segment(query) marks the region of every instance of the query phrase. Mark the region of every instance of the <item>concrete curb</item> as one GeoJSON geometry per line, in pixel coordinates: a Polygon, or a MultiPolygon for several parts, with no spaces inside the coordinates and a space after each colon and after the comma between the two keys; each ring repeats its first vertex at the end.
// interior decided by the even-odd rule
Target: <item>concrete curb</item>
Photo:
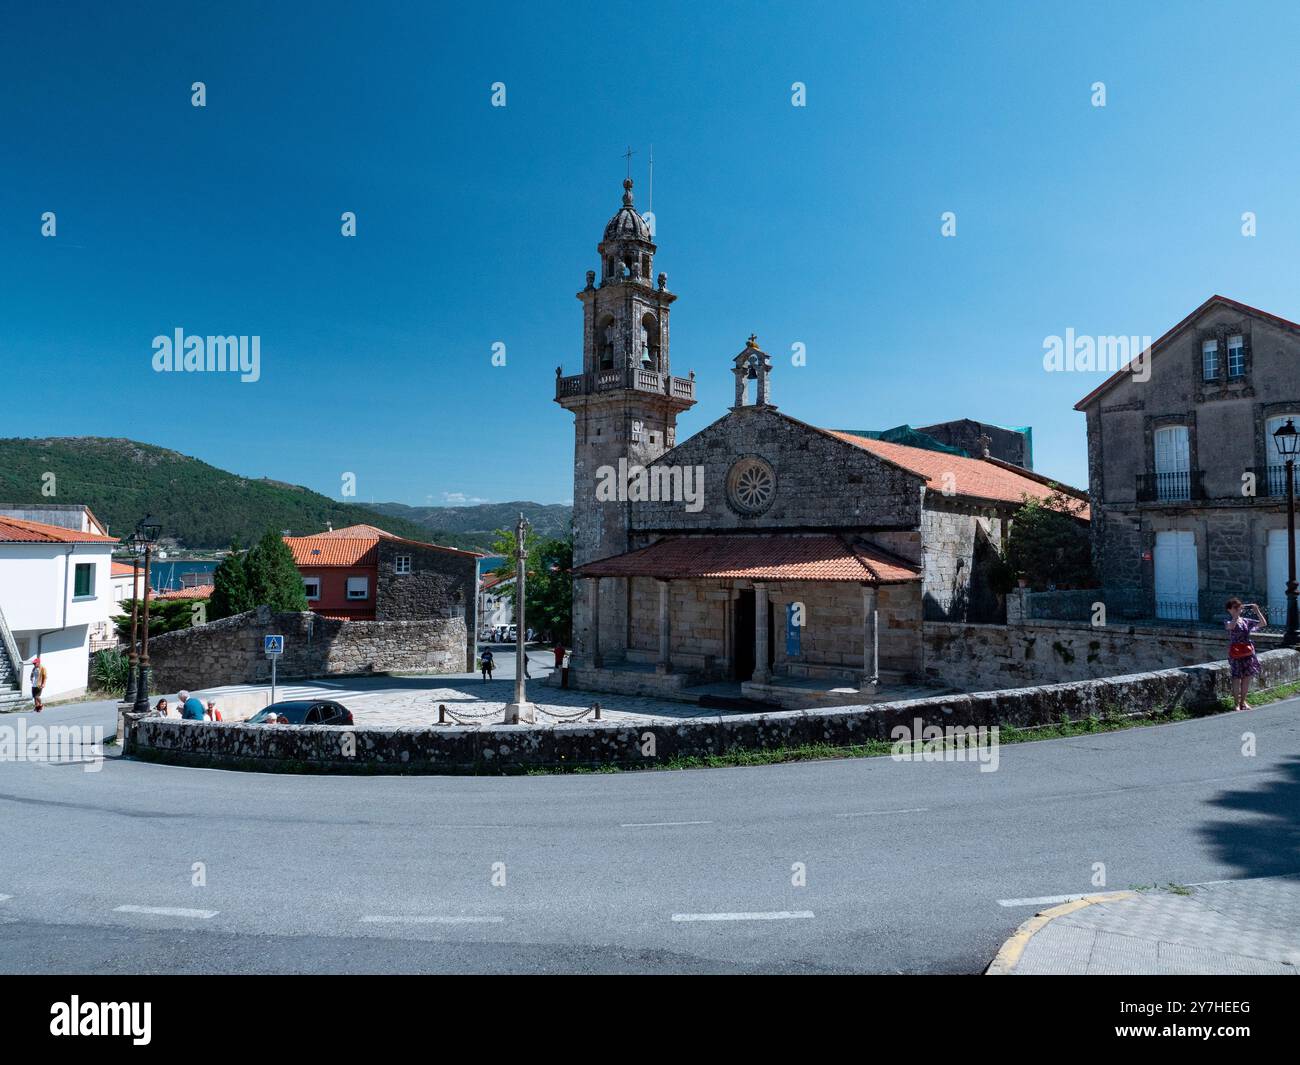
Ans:
{"type": "Polygon", "coordinates": [[[1052,921],[1096,903],[1124,900],[1137,897],[1137,893],[1132,891],[1121,891],[1087,896],[1039,912],[1019,926],[1016,931],[1003,945],[985,971],[984,975],[1014,975],[1017,966],[1031,938],[1052,921]]]}

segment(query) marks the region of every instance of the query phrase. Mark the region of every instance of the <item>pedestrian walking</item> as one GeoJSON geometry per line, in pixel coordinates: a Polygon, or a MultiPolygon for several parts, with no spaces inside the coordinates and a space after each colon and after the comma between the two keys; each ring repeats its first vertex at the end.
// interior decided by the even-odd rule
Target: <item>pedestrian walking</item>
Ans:
{"type": "Polygon", "coordinates": [[[494,666],[494,657],[490,648],[484,648],[480,656],[480,664],[483,680],[485,683],[491,679],[494,666]]]}
{"type": "Polygon", "coordinates": [[[42,694],[47,682],[48,675],[46,669],[43,665],[39,656],[33,658],[31,676],[31,690],[34,702],[34,708],[37,713],[42,712],[44,708],[42,694]]]}
{"type": "Polygon", "coordinates": [[[180,716],[184,720],[193,720],[200,721],[204,720],[204,706],[201,700],[192,696],[190,692],[183,690],[178,693],[180,716]]]}
{"type": "Polygon", "coordinates": [[[1267,624],[1267,620],[1257,604],[1244,604],[1236,597],[1227,600],[1226,606],[1229,616],[1225,623],[1225,628],[1229,635],[1229,646],[1228,653],[1232,691],[1236,710],[1243,711],[1248,709],[1247,698],[1252,678],[1259,676],[1261,669],[1252,636],[1255,631],[1267,624]],[[1254,618],[1245,616],[1248,611],[1254,614],[1254,618]]]}

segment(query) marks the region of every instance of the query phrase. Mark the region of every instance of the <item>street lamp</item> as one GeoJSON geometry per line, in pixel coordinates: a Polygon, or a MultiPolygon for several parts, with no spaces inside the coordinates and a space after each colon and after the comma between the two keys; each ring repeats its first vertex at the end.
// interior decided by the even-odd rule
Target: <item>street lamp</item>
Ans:
{"type": "Polygon", "coordinates": [[[1285,647],[1295,647],[1300,640],[1300,611],[1297,604],[1295,509],[1295,490],[1294,477],[1295,457],[1300,447],[1300,434],[1295,427],[1292,419],[1288,418],[1285,424],[1273,433],[1277,451],[1285,460],[1287,494],[1288,568],[1288,579],[1286,587],[1286,630],[1280,643],[1285,647]]]}
{"type": "Polygon", "coordinates": [[[535,719],[535,708],[527,701],[525,681],[526,671],[526,630],[525,601],[526,561],[527,557],[526,538],[530,526],[521,511],[516,529],[516,584],[515,591],[516,613],[516,668],[514,701],[505,707],[503,720],[504,724],[532,723],[535,719]]]}
{"type": "Polygon", "coordinates": [[[137,526],[131,540],[136,550],[144,553],[144,595],[142,617],[141,650],[139,661],[134,709],[134,713],[145,714],[149,712],[149,695],[152,680],[148,652],[150,596],[151,592],[150,571],[152,550],[158,539],[162,527],[153,517],[146,517],[137,526]]]}

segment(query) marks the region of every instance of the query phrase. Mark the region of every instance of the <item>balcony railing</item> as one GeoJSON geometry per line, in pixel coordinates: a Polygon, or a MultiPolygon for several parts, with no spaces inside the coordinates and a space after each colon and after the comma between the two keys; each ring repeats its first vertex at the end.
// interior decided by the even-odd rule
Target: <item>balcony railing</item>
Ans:
{"type": "Polygon", "coordinates": [[[1188,470],[1186,471],[1167,471],[1138,475],[1137,480],[1137,498],[1139,502],[1178,502],[1204,499],[1201,470],[1188,470]]]}
{"type": "Polygon", "coordinates": [[[687,378],[677,377],[651,369],[638,367],[630,369],[618,369],[600,370],[593,374],[580,374],[556,377],[556,399],[562,399],[566,397],[620,389],[629,389],[650,393],[666,394],[675,399],[695,402],[695,382],[693,374],[687,378]]]}
{"type": "MultiPolygon", "coordinates": [[[[1270,498],[1286,498],[1286,466],[1282,464],[1272,464],[1267,466],[1251,468],[1255,478],[1254,493],[1257,497],[1270,498]]],[[[1300,472],[1297,472],[1297,490],[1300,491],[1300,472]]]]}
{"type": "Polygon", "coordinates": [[[1199,617],[1199,604],[1196,597],[1183,595],[1165,596],[1157,594],[1155,600],[1155,614],[1158,619],[1167,619],[1196,621],[1199,617]]]}

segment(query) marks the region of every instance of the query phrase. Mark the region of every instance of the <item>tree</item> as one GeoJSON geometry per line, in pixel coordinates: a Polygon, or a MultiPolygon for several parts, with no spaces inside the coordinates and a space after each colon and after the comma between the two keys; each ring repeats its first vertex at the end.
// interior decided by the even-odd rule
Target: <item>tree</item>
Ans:
{"type": "MultiPolygon", "coordinates": [[[[543,539],[530,529],[525,537],[526,598],[524,624],[538,631],[566,641],[570,641],[572,625],[572,539],[543,539]]],[[[490,550],[507,558],[503,572],[514,573],[517,538],[514,530],[497,529],[490,550]]],[[[518,606],[514,581],[500,587],[500,594],[518,606]]]]}
{"type": "Polygon", "coordinates": [[[1088,528],[1079,518],[1086,504],[1078,498],[1055,492],[1046,499],[1027,499],[1012,517],[1006,560],[1017,574],[1027,580],[1032,589],[1095,587],[1088,528]]]}
{"type": "Polygon", "coordinates": [[[232,543],[230,553],[215,569],[213,579],[214,589],[208,605],[208,619],[215,620],[232,616],[256,607],[249,584],[245,561],[237,543],[232,543]]]}
{"type": "Polygon", "coordinates": [[[308,609],[302,578],[294,562],[291,551],[278,533],[269,528],[246,556],[243,563],[249,592],[254,606],[266,605],[275,612],[304,611],[308,609]]]}
{"type": "MultiPolygon", "coordinates": [[[[149,634],[151,639],[165,633],[191,627],[196,621],[211,616],[204,613],[207,609],[205,600],[186,599],[182,600],[156,600],[151,597],[149,605],[149,634]],[[203,609],[196,610],[201,604],[203,609]]],[[[112,619],[122,640],[128,643],[130,639],[132,624],[131,611],[135,600],[127,598],[118,605],[126,612],[112,619]]],[[[137,623],[143,619],[143,598],[137,613],[137,623]]]]}

